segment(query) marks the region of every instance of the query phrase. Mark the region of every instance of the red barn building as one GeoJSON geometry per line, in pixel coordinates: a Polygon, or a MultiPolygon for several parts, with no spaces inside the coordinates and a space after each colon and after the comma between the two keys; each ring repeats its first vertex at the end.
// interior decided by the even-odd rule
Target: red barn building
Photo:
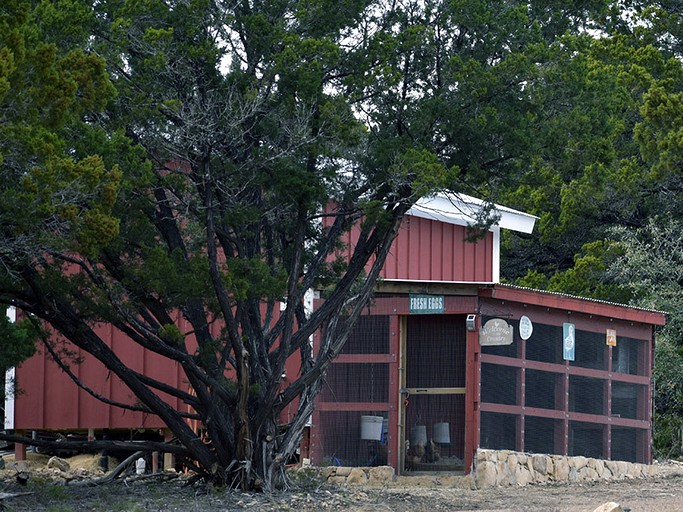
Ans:
{"type": "MultiPolygon", "coordinates": [[[[499,284],[501,228],[531,233],[536,217],[497,205],[497,222],[475,242],[467,242],[468,229],[483,203],[467,196],[441,196],[419,202],[406,216],[382,272],[375,299],[359,321],[341,355],[330,368],[312,420],[305,451],[316,465],[392,465],[398,472],[428,470],[470,470],[476,449],[487,448],[586,456],[642,462],[651,462],[651,382],[654,327],[664,323],[664,314],[609,303],[499,284]]],[[[16,369],[16,380],[23,393],[6,401],[6,428],[21,431],[88,431],[92,435],[104,429],[138,430],[163,428],[158,418],[110,407],[76,386],[42,351],[16,369]]],[[[141,371],[175,386],[184,385],[178,368],[170,368],[110,327],[101,326],[124,362],[141,371]]],[[[110,400],[131,403],[131,392],[94,359],[86,357],[71,369],[89,388],[110,400]]],[[[347,242],[353,244],[353,230],[347,242]]]]}

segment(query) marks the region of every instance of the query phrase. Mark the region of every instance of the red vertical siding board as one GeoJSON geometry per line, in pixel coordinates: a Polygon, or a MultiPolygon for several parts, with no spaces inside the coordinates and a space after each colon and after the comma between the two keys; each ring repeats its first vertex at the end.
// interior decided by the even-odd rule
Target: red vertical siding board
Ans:
{"type": "Polygon", "coordinates": [[[488,232],[486,236],[486,243],[487,245],[485,250],[486,260],[486,281],[489,282],[493,281],[493,266],[494,238],[493,233],[488,232]]]}
{"type": "Polygon", "coordinates": [[[461,227],[459,226],[451,225],[449,232],[450,232],[448,245],[449,251],[449,266],[450,268],[449,273],[451,281],[457,281],[462,280],[463,276],[462,267],[462,256],[460,251],[461,227]]]}
{"type": "Polygon", "coordinates": [[[429,279],[432,280],[443,280],[444,271],[443,270],[443,239],[444,223],[431,223],[432,227],[432,237],[430,247],[430,255],[431,259],[429,279]]]}
{"type": "Polygon", "coordinates": [[[412,216],[403,221],[403,226],[405,226],[404,236],[400,250],[398,264],[396,268],[396,273],[393,277],[397,279],[403,275],[407,275],[409,267],[410,253],[410,248],[414,234],[412,216]]]}
{"type": "Polygon", "coordinates": [[[474,253],[474,271],[475,273],[474,280],[479,281],[490,281],[491,276],[490,271],[490,259],[487,257],[490,249],[490,245],[488,242],[490,233],[475,244],[469,243],[474,253]]]}
{"type": "MultiPolygon", "coordinates": [[[[143,359],[142,348],[127,338],[119,331],[113,331],[112,341],[115,345],[117,355],[124,365],[128,366],[132,370],[140,372],[143,368],[143,359]]],[[[111,424],[112,428],[129,428],[131,426],[135,428],[143,426],[143,418],[141,413],[128,410],[113,410],[112,415],[111,424]]],[[[131,391],[113,374],[111,374],[112,384],[112,398],[119,402],[132,404],[136,402],[136,399],[131,391]]]]}
{"type": "Polygon", "coordinates": [[[32,357],[17,367],[15,375],[16,379],[15,385],[22,394],[15,396],[15,410],[14,417],[16,428],[22,428],[22,425],[40,424],[41,419],[43,405],[38,401],[34,401],[37,396],[38,400],[42,397],[43,385],[45,375],[43,367],[43,354],[39,351],[32,357]],[[19,407],[25,401],[33,401],[33,407],[19,407]]]}
{"type": "Polygon", "coordinates": [[[455,274],[455,261],[452,248],[453,246],[453,240],[455,237],[455,226],[450,225],[445,227],[444,231],[443,246],[442,252],[443,254],[443,271],[444,281],[453,281],[455,274]]]}
{"type": "MultiPolygon", "coordinates": [[[[51,364],[49,360],[45,360],[45,376],[44,405],[43,403],[44,414],[43,423],[50,429],[55,429],[68,428],[68,426],[78,423],[78,391],[64,372],[55,364],[51,364]]],[[[76,364],[71,364],[72,371],[77,372],[76,364]]]]}
{"type": "MultiPolygon", "coordinates": [[[[104,404],[82,389],[78,388],[79,398],[79,415],[78,424],[79,428],[101,428],[109,426],[109,407],[104,404]]],[[[110,396],[110,380],[108,377],[108,372],[104,366],[92,356],[82,353],[83,362],[79,367],[79,375],[85,384],[96,393],[106,396],[110,396]]]]}

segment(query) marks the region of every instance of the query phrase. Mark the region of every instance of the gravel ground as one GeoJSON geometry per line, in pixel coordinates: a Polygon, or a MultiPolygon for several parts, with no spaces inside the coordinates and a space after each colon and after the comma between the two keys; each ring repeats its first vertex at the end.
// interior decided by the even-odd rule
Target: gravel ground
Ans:
{"type": "Polygon", "coordinates": [[[26,486],[17,484],[15,473],[4,471],[0,483],[0,511],[48,511],[52,512],[111,511],[184,511],[204,511],[208,512],[250,510],[295,511],[299,512],[328,511],[362,512],[387,511],[433,512],[441,510],[456,511],[525,511],[590,512],[605,502],[613,501],[634,512],[656,512],[683,511],[683,465],[671,463],[655,478],[585,484],[553,485],[537,485],[476,490],[467,490],[437,487],[424,488],[391,486],[386,488],[355,487],[337,488],[322,486],[309,489],[268,494],[258,493],[254,494],[212,489],[205,486],[188,486],[183,478],[170,475],[140,479],[131,477],[104,485],[90,486],[84,484],[88,477],[72,480],[65,485],[49,479],[44,473],[34,472],[26,486]]]}

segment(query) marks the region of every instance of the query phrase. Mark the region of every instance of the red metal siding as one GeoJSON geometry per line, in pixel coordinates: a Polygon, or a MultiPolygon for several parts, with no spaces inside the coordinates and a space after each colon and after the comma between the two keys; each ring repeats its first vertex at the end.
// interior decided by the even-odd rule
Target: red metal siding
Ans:
{"type": "MultiPolygon", "coordinates": [[[[489,232],[474,242],[467,242],[467,227],[410,215],[405,215],[396,238],[393,243],[381,273],[383,279],[461,282],[493,282],[493,256],[494,248],[493,233],[489,232]]],[[[346,247],[337,253],[338,257],[349,259],[357,242],[361,227],[357,223],[343,238],[346,247]]],[[[324,217],[323,223],[328,228],[333,222],[331,217],[324,217]]],[[[335,210],[332,203],[326,210],[330,213],[335,210]]],[[[369,260],[368,266],[374,262],[374,257],[369,260]]]]}
{"type": "MultiPolygon", "coordinates": [[[[65,373],[42,350],[17,368],[16,378],[20,394],[17,398],[15,409],[15,430],[113,428],[156,428],[164,426],[156,417],[139,412],[127,411],[111,407],[97,400],[84,390],[77,387],[65,373]]],[[[179,376],[161,357],[143,349],[121,334],[108,327],[100,328],[102,336],[112,345],[123,362],[136,370],[170,384],[177,385],[179,376]]],[[[84,358],[80,364],[70,364],[71,371],[96,393],[122,403],[132,404],[137,401],[128,388],[95,359],[71,346],[77,356],[84,358]]],[[[178,402],[174,399],[168,401],[178,407],[178,402]]]]}
{"type": "MultiPolygon", "coordinates": [[[[406,216],[393,243],[381,274],[382,279],[441,281],[466,282],[491,282],[493,278],[493,234],[489,231],[483,238],[472,243],[466,241],[467,233],[466,227],[417,217],[406,216]]],[[[348,259],[358,238],[359,228],[355,227],[346,237],[346,249],[343,255],[348,259]]]]}
{"type": "MultiPolygon", "coordinates": [[[[164,425],[156,416],[110,406],[98,400],[76,385],[42,349],[16,369],[16,380],[20,393],[16,398],[15,405],[14,428],[18,430],[65,430],[160,428],[164,425]]],[[[108,324],[97,327],[96,332],[115,352],[122,362],[132,369],[159,381],[185,391],[192,391],[180,365],[142,347],[108,324]]],[[[68,344],[70,351],[83,362],[70,365],[70,369],[88,387],[101,396],[124,404],[134,404],[138,400],[120,380],[93,357],[68,344]]],[[[287,361],[285,381],[292,381],[298,377],[300,362],[297,354],[287,361]]],[[[187,406],[174,397],[158,392],[161,397],[174,407],[187,411],[187,406]]],[[[297,406],[295,401],[283,414],[281,420],[285,422],[289,421],[297,406]]],[[[178,314],[176,321],[183,333],[191,330],[188,323],[178,314]]],[[[188,350],[192,352],[197,343],[190,337],[187,341],[188,350]]],[[[212,324],[213,335],[218,335],[220,328],[217,324],[212,324]]]]}

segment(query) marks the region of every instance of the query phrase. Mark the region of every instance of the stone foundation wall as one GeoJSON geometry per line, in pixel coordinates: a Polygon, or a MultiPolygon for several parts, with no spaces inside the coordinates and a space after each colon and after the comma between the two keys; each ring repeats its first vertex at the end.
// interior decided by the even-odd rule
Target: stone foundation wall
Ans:
{"type": "Polygon", "coordinates": [[[328,483],[334,485],[384,485],[391,482],[395,479],[395,475],[394,468],[390,466],[366,467],[341,467],[332,466],[320,468],[320,476],[328,483]]]}
{"type": "Polygon", "coordinates": [[[616,480],[653,477],[659,475],[660,469],[657,465],[638,464],[621,461],[609,461],[584,457],[570,457],[558,455],[530,454],[511,451],[503,451],[480,449],[476,454],[473,473],[466,475],[445,472],[433,473],[415,473],[408,475],[395,476],[394,468],[389,466],[371,467],[340,467],[334,466],[315,468],[308,467],[300,469],[314,471],[325,482],[334,486],[393,486],[480,489],[501,486],[521,486],[540,483],[561,483],[616,480]]]}
{"type": "Polygon", "coordinates": [[[558,455],[530,454],[516,452],[479,449],[475,458],[474,480],[477,488],[517,485],[523,486],[531,483],[605,481],[654,476],[657,472],[656,466],[618,461],[609,461],[584,457],[571,457],[558,455]]]}

